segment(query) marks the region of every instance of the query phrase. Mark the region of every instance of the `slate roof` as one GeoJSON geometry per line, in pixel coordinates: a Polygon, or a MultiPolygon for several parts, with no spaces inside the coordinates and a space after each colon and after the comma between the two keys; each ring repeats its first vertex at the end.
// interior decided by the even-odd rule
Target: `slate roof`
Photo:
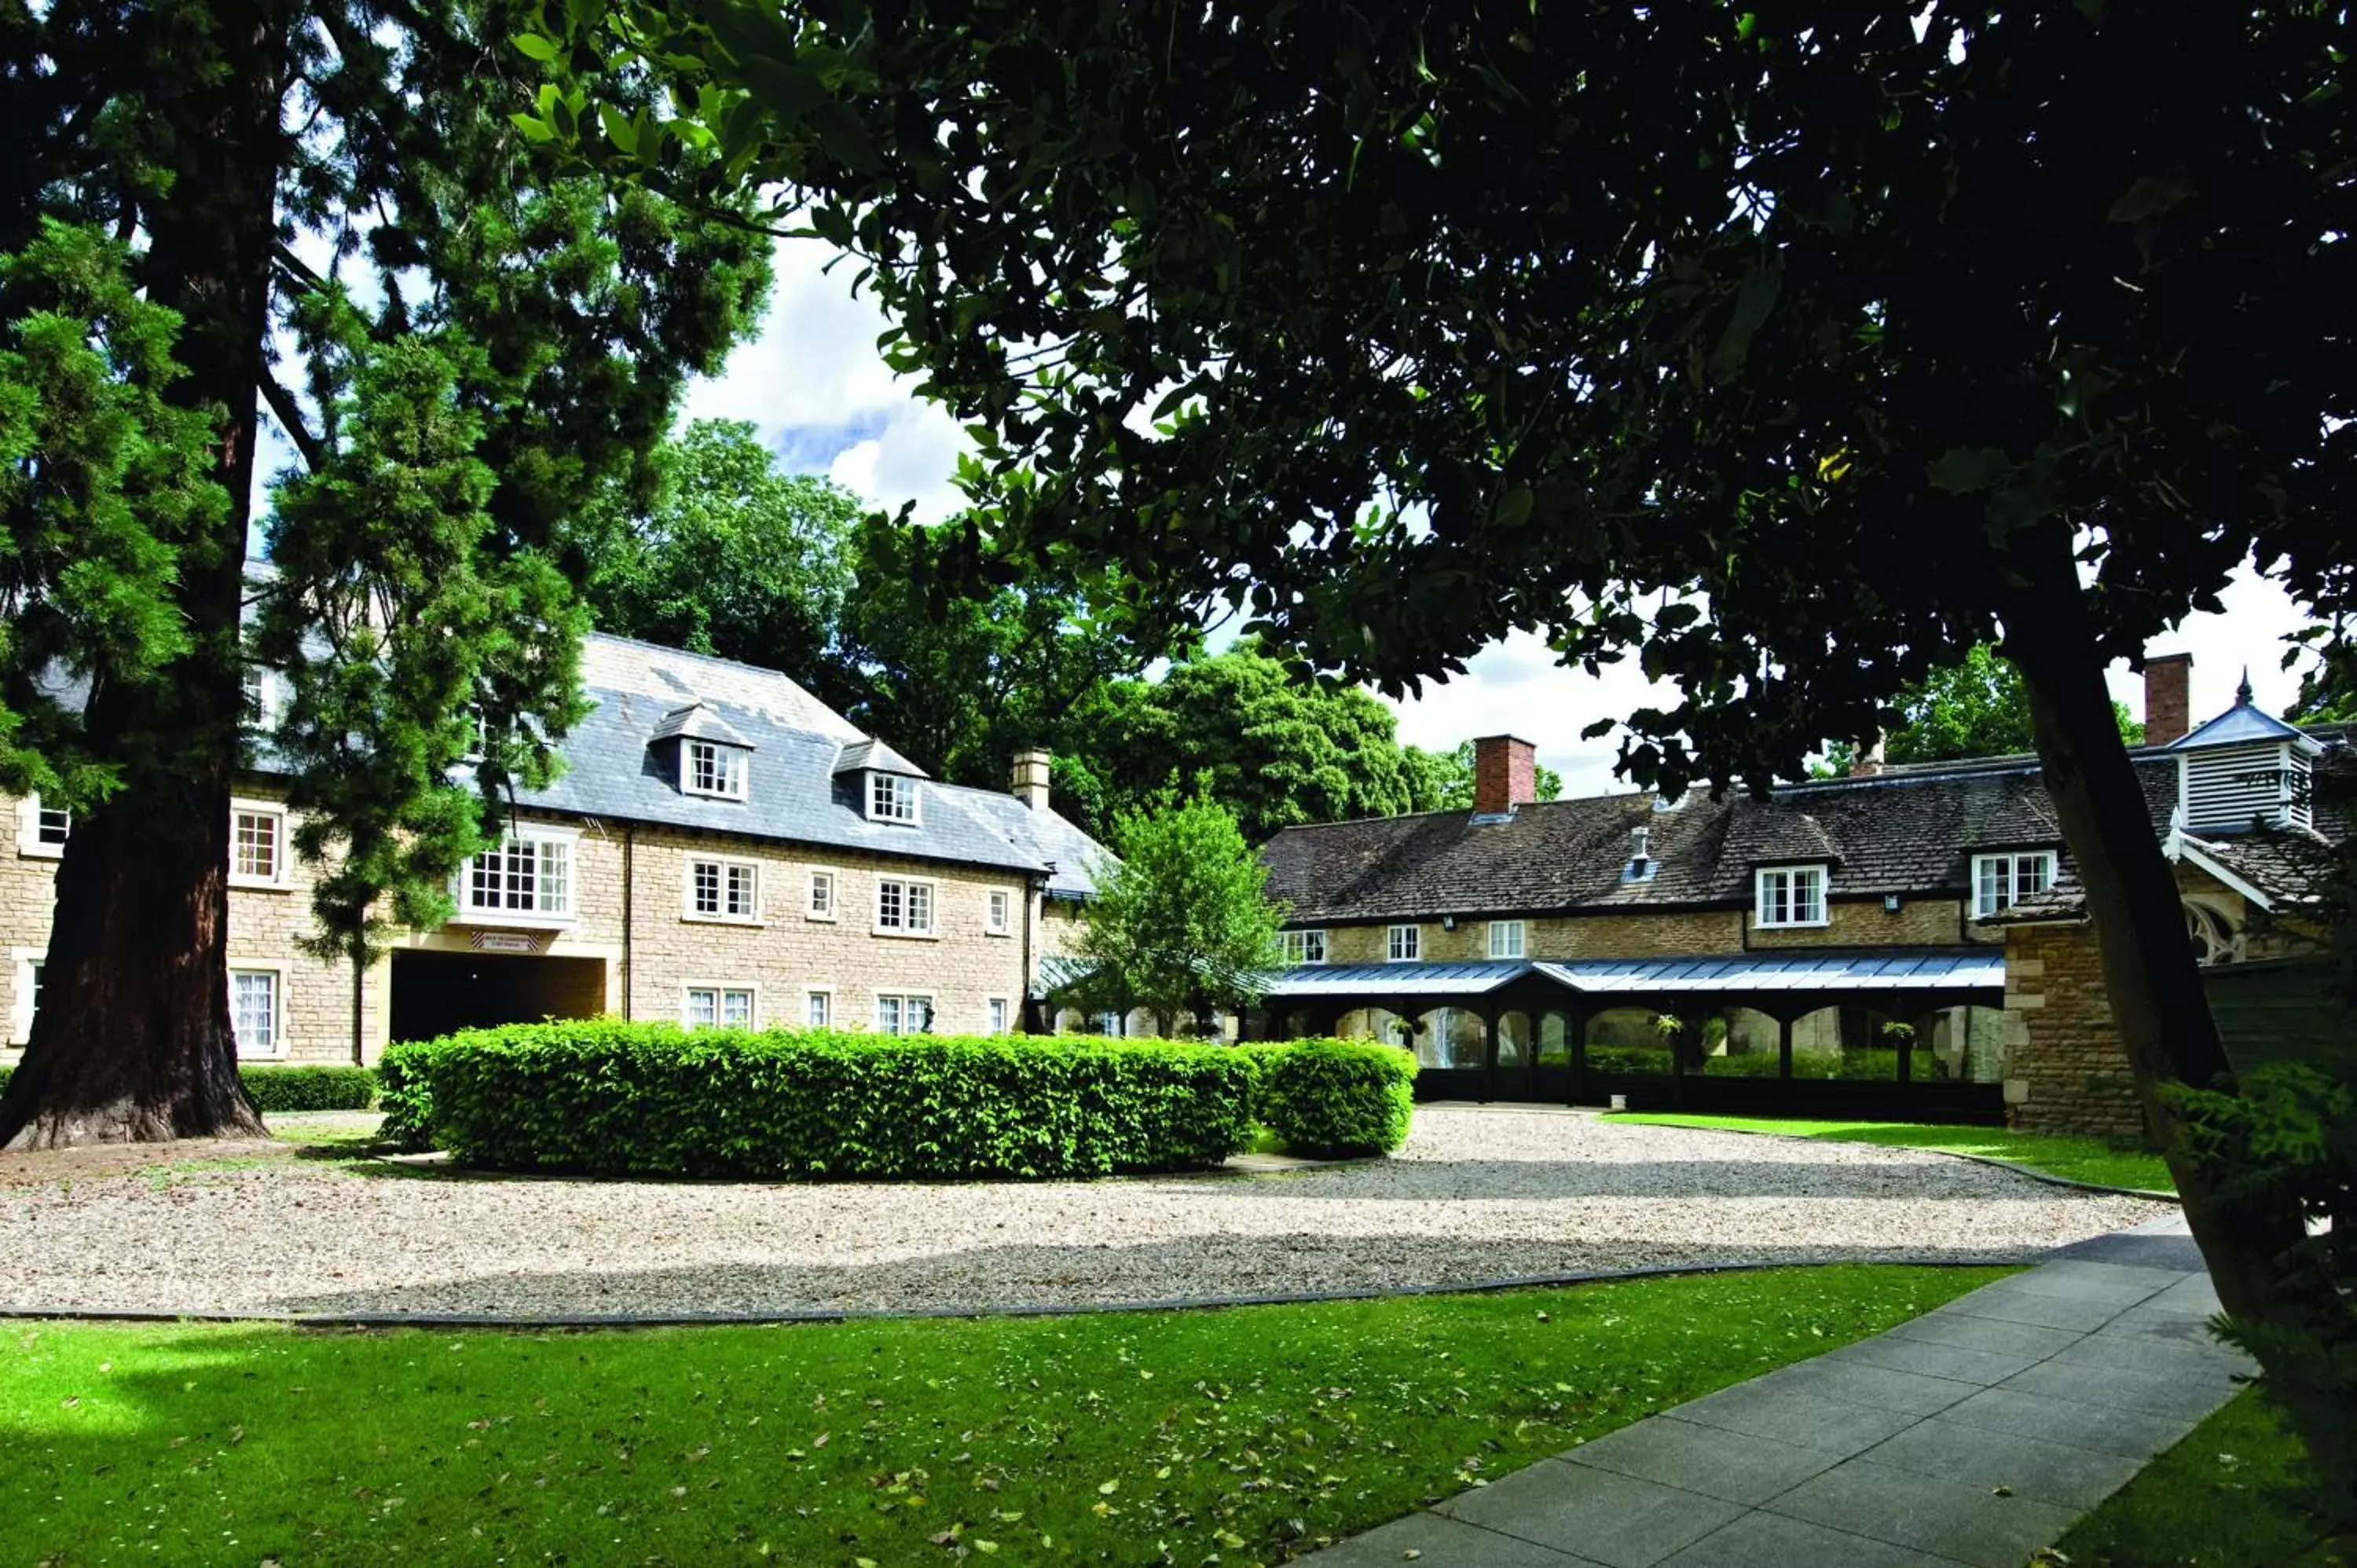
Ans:
{"type": "Polygon", "coordinates": [[[2005,983],[2002,954],[1985,948],[1976,950],[1930,950],[1900,953],[1756,953],[1700,958],[1385,963],[1293,966],[1272,980],[1265,994],[1284,1000],[1485,994],[1525,975],[1538,975],[1585,994],[1706,993],[1830,990],[1862,991],[2001,990],[2005,983]]]}
{"type": "Polygon", "coordinates": [[[2319,897],[2331,869],[2332,843],[2321,833],[2300,830],[2259,829],[2230,836],[2198,837],[2188,832],[2179,836],[2184,847],[2255,887],[2277,905],[2312,904],[2319,897]]]}
{"type": "Polygon", "coordinates": [[[673,710],[656,725],[650,736],[651,741],[683,737],[713,742],[748,748],[751,743],[724,719],[702,703],[695,703],[673,710]]]}
{"type": "Polygon", "coordinates": [[[907,759],[880,739],[866,739],[845,746],[836,759],[834,770],[838,773],[866,770],[922,778],[928,777],[923,770],[907,759]]]}
{"type": "Polygon", "coordinates": [[[518,808],[694,829],[833,849],[853,850],[1042,875],[1052,897],[1084,897],[1094,892],[1089,868],[1103,852],[1091,837],[1052,810],[1036,811],[1011,794],[928,780],[922,787],[920,823],[881,823],[866,819],[855,778],[837,779],[838,758],[852,747],[880,746],[782,673],[602,634],[592,634],[582,650],[585,694],[594,706],[559,746],[567,768],[547,789],[518,793],[518,808]],[[752,749],[748,799],[736,800],[683,794],[675,772],[650,750],[659,730],[690,706],[752,749]]]}
{"type": "MultiPolygon", "coordinates": [[[[1634,793],[1523,805],[1510,819],[1478,822],[1460,811],[1283,829],[1264,849],[1272,895],[1293,905],[1292,924],[1315,925],[1460,914],[1537,914],[1707,906],[1748,907],[1753,898],[1753,871],[1762,864],[1830,862],[1833,898],[1964,893],[1973,853],[1986,850],[2062,846],[2062,835],[2033,759],[2007,759],[1787,786],[1766,802],[1738,794],[1716,802],[1692,793],[1675,808],[1656,811],[1653,795],[1634,793]],[[1624,881],[1633,827],[1649,828],[1652,876],[1624,881]]],[[[2138,749],[2135,762],[2156,837],[2165,833],[2176,799],[2176,759],[2163,750],[2138,749]]]]}

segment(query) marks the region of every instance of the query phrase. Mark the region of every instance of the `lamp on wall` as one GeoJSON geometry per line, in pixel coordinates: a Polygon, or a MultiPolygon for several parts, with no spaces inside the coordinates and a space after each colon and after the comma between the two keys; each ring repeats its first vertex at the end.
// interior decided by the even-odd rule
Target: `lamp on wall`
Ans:
{"type": "Polygon", "coordinates": [[[1445,915],[1442,918],[1442,924],[1444,930],[1454,931],[1457,924],[1456,917],[1452,915],[1445,915]]]}
{"type": "Polygon", "coordinates": [[[1884,895],[1883,906],[1887,913],[1896,913],[1900,911],[1901,905],[1900,896],[1895,893],[1884,895]]]}

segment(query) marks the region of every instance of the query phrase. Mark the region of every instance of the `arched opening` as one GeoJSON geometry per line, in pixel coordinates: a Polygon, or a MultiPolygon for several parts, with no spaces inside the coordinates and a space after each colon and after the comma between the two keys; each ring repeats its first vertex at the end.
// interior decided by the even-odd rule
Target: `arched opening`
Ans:
{"type": "Polygon", "coordinates": [[[2003,1079],[2004,1010],[1993,1006],[1951,1005],[1928,1012],[1914,1019],[1910,1076],[1915,1082],[1996,1084],[2003,1079]]]}
{"type": "Polygon", "coordinates": [[[2230,913],[2205,900],[2188,897],[2181,902],[2187,933],[2198,964],[2207,967],[2241,961],[2245,954],[2245,938],[2230,913]]]}
{"type": "Polygon", "coordinates": [[[1843,1005],[1820,1008],[1794,1021],[1792,1078],[1797,1079],[1896,1081],[1903,1035],[1885,1013],[1860,1005],[1843,1005]]]}
{"type": "Polygon", "coordinates": [[[1428,1011],[1416,1019],[1414,1047],[1421,1066],[1438,1069],[1480,1069],[1486,1066],[1483,1022],[1479,1015],[1462,1008],[1441,1007],[1428,1011]]]}
{"type": "Polygon", "coordinates": [[[1372,1040],[1383,1044],[1404,1047],[1410,1044],[1412,1026],[1408,1020],[1383,1007],[1356,1008],[1343,1015],[1336,1026],[1336,1035],[1340,1038],[1372,1040]]]}
{"type": "Polygon", "coordinates": [[[1701,1017],[1692,1065],[1706,1077],[1776,1078],[1781,1070],[1780,1028],[1775,1018],[1749,1007],[1733,1006],[1711,1010],[1701,1017]]]}
{"type": "Polygon", "coordinates": [[[1515,1011],[1501,1015],[1497,1024],[1495,1065],[1501,1069],[1523,1069],[1532,1061],[1533,1029],[1530,1016],[1525,1013],[1515,1011]]]}
{"type": "Polygon", "coordinates": [[[1668,1076],[1672,1071],[1673,1034],[1663,1026],[1663,1015],[1646,1008],[1619,1007],[1598,1013],[1588,1019],[1584,1037],[1585,1059],[1590,1071],[1668,1076]]]}
{"type": "Polygon", "coordinates": [[[1548,1011],[1539,1016],[1536,1038],[1536,1062],[1541,1068],[1568,1070],[1572,1065],[1571,1035],[1568,1016],[1561,1012],[1548,1011]]]}

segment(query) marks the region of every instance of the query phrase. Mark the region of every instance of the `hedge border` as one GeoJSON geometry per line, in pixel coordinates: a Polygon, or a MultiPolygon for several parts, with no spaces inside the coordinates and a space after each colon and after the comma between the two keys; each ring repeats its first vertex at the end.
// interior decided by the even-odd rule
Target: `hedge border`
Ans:
{"type": "MultiPolygon", "coordinates": [[[[246,1063],[239,1067],[241,1080],[264,1115],[320,1111],[368,1111],[377,1108],[380,1085],[377,1072],[371,1068],[343,1064],[246,1063]]],[[[5,1093],[16,1069],[13,1066],[0,1066],[0,1093],[5,1093]]]]}

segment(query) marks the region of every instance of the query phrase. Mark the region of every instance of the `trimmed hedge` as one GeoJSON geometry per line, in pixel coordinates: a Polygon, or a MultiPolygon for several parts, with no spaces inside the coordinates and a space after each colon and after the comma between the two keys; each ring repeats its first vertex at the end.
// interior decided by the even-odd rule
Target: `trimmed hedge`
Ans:
{"type": "Polygon", "coordinates": [[[622,1175],[752,1177],[1046,1177],[1210,1168],[1249,1144],[1255,1073],[1244,1055],[1222,1045],[1043,1036],[896,1036],[825,1031],[762,1033],[597,1021],[490,1028],[388,1049],[382,1064],[387,1134],[413,1146],[439,1146],[467,1165],[622,1175]]]}
{"type": "Polygon", "coordinates": [[[1399,1147],[1409,1133],[1417,1062],[1405,1048],[1363,1041],[1313,1039],[1244,1047],[1256,1068],[1255,1118],[1292,1153],[1315,1157],[1346,1157],[1389,1154],[1399,1147]]]}
{"type": "MultiPolygon", "coordinates": [[[[307,1111],[369,1110],[377,1102],[378,1075],[369,1068],[348,1066],[282,1066],[253,1064],[240,1068],[241,1079],[257,1107],[264,1114],[307,1111]]],[[[4,1093],[15,1069],[0,1066],[0,1093],[4,1093]]]]}

